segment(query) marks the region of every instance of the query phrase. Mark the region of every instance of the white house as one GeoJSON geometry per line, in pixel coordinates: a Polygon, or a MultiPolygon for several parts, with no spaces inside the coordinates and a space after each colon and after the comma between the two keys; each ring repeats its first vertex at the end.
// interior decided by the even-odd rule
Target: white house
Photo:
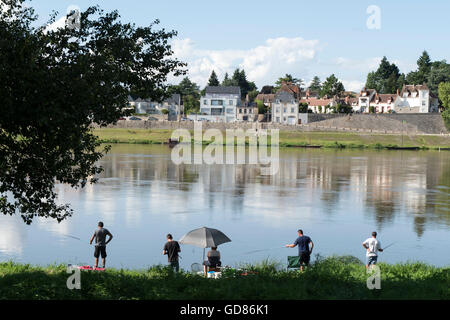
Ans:
{"type": "Polygon", "coordinates": [[[368,113],[370,108],[370,104],[371,102],[374,98],[376,94],[377,93],[375,89],[369,89],[363,88],[363,91],[362,89],[358,98],[358,104],[353,106],[353,111],[355,112],[368,113]]]}
{"type": "Polygon", "coordinates": [[[178,94],[173,94],[172,96],[166,99],[161,102],[156,102],[149,99],[143,99],[139,98],[135,99],[129,96],[129,104],[135,108],[135,112],[139,114],[162,115],[162,110],[166,108],[169,112],[168,116],[169,120],[177,120],[178,116],[182,114],[183,110],[183,107],[181,103],[181,96],[178,94]]]}
{"type": "Polygon", "coordinates": [[[312,111],[310,112],[317,113],[331,113],[332,109],[330,108],[337,105],[336,101],[334,99],[318,98],[305,98],[307,99],[302,99],[301,98],[300,103],[305,103],[308,105],[308,109],[312,111]]]}
{"type": "Polygon", "coordinates": [[[394,107],[394,111],[398,113],[405,113],[409,112],[414,113],[421,113],[438,112],[438,98],[433,95],[430,91],[428,87],[424,84],[425,85],[404,85],[401,92],[397,97],[395,101],[394,107]]]}
{"type": "Polygon", "coordinates": [[[394,105],[398,95],[396,94],[379,94],[377,92],[373,98],[373,100],[370,104],[370,106],[373,106],[376,113],[388,113],[394,110],[394,105]]]}
{"type": "Polygon", "coordinates": [[[272,104],[272,122],[277,123],[293,125],[298,124],[299,114],[299,104],[293,93],[288,92],[284,91],[279,91],[275,96],[274,101],[272,104]]]}
{"type": "Polygon", "coordinates": [[[236,110],[241,104],[241,94],[240,87],[236,86],[208,86],[205,90],[205,95],[200,98],[200,115],[190,116],[190,118],[194,117],[198,120],[207,120],[215,122],[232,122],[236,121],[236,110]]]}

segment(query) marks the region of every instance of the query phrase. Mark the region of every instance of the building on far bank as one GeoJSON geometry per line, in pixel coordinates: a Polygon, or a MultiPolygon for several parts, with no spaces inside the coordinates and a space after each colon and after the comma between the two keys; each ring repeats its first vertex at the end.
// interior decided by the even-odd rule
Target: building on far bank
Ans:
{"type": "Polygon", "coordinates": [[[359,98],[359,103],[353,107],[355,112],[367,113],[371,112],[380,113],[389,113],[393,112],[398,113],[423,113],[438,112],[438,98],[434,96],[427,86],[425,85],[404,85],[400,92],[389,94],[380,94],[374,89],[368,89],[364,88],[361,92],[359,98]]]}
{"type": "Polygon", "coordinates": [[[282,91],[278,91],[274,98],[274,102],[272,104],[272,122],[275,123],[294,125],[298,124],[299,114],[299,101],[295,96],[293,92],[282,91]]]}
{"type": "Polygon", "coordinates": [[[236,86],[208,86],[205,90],[205,95],[200,98],[200,115],[196,115],[198,119],[206,120],[216,122],[234,122],[236,119],[236,111],[241,105],[241,94],[240,87],[236,86]]]}
{"type": "Polygon", "coordinates": [[[309,110],[314,113],[331,113],[332,111],[331,107],[335,106],[336,104],[335,100],[333,99],[319,98],[305,98],[307,99],[302,99],[301,98],[300,103],[304,103],[308,105],[308,110],[309,110]]]}
{"type": "Polygon", "coordinates": [[[439,112],[439,102],[437,97],[433,95],[433,94],[425,84],[421,85],[404,85],[401,91],[397,96],[395,102],[394,108],[395,112],[400,113],[422,113],[439,112]]]}
{"type": "Polygon", "coordinates": [[[241,103],[241,105],[236,108],[236,119],[239,121],[248,121],[252,122],[257,121],[258,117],[258,108],[256,103],[254,102],[246,102],[248,101],[241,103]]]}
{"type": "Polygon", "coordinates": [[[365,113],[369,113],[370,111],[370,104],[373,99],[377,93],[375,89],[369,89],[363,88],[360,93],[358,100],[358,104],[353,107],[353,111],[356,112],[365,113]]]}
{"type": "Polygon", "coordinates": [[[178,94],[174,94],[161,102],[156,102],[149,99],[140,99],[142,98],[133,99],[130,95],[129,100],[130,106],[134,107],[137,114],[163,115],[163,109],[167,109],[169,113],[168,114],[168,120],[174,121],[178,120],[178,118],[183,112],[183,106],[181,102],[181,96],[178,94]]]}

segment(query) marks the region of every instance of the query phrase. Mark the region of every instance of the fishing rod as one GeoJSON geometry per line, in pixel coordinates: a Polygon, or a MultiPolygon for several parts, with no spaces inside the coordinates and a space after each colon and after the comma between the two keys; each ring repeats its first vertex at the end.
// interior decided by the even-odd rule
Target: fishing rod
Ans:
{"type": "Polygon", "coordinates": [[[394,242],[390,244],[384,248],[383,247],[383,251],[384,251],[388,248],[395,244],[397,242],[394,242]]]}
{"type": "Polygon", "coordinates": [[[70,235],[66,234],[62,234],[63,236],[68,237],[81,241],[81,239],[77,237],[70,235]]]}

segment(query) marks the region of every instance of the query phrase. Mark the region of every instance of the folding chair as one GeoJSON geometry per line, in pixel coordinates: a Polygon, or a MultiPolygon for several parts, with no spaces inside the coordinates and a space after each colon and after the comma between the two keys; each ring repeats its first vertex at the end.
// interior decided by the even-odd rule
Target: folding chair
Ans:
{"type": "Polygon", "coordinates": [[[288,256],[287,259],[288,261],[287,270],[296,268],[297,269],[301,268],[300,267],[300,257],[298,256],[288,256]]]}

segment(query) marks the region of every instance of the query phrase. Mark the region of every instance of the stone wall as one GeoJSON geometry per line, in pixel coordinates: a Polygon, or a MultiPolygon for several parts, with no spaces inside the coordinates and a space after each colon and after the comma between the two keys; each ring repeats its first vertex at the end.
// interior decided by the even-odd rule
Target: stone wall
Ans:
{"type": "MultiPolygon", "coordinates": [[[[339,114],[308,114],[308,123],[300,125],[287,125],[271,123],[246,122],[226,123],[202,122],[202,129],[216,128],[221,130],[241,128],[245,130],[250,129],[279,129],[285,131],[346,131],[369,132],[391,133],[430,134],[437,134],[448,133],[443,120],[440,114],[435,113],[433,114],[355,114],[351,115],[339,114]],[[318,120],[322,118],[326,120],[318,120]]],[[[194,130],[194,122],[190,121],[184,121],[180,122],[172,121],[120,121],[115,125],[108,126],[111,128],[122,128],[163,129],[174,130],[180,128],[194,130]]]]}
{"type": "Polygon", "coordinates": [[[316,126],[341,128],[386,131],[406,132],[414,134],[419,134],[423,133],[430,134],[436,134],[447,133],[447,131],[443,120],[440,114],[436,113],[432,113],[426,114],[422,113],[410,114],[403,114],[397,113],[395,114],[360,114],[346,115],[332,118],[322,121],[311,123],[310,121],[311,126],[316,126]]]}

